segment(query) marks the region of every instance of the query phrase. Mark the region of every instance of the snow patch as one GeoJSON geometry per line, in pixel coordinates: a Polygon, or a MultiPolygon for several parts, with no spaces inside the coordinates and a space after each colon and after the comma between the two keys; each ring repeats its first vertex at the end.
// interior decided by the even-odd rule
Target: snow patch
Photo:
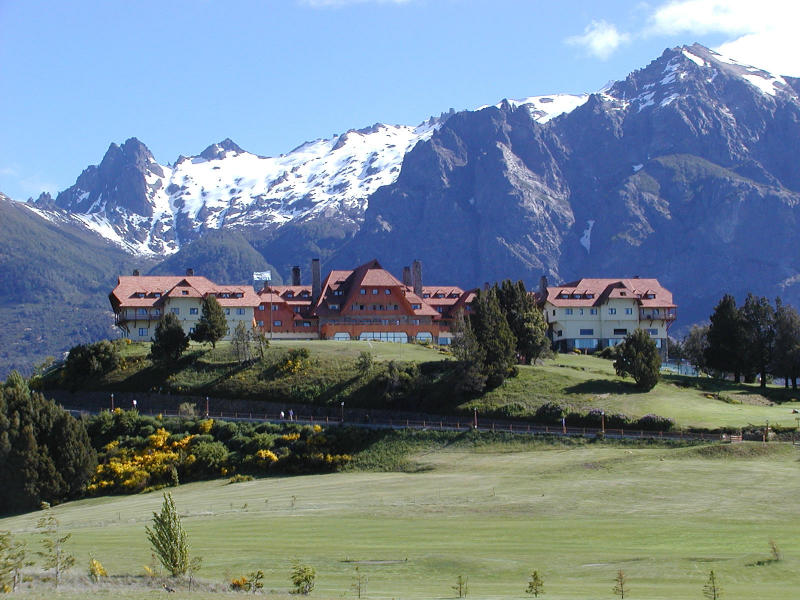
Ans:
{"type": "MultiPolygon", "coordinates": [[[[589,94],[572,95],[570,94],[556,94],[552,95],[534,96],[526,98],[506,101],[514,108],[525,106],[530,112],[532,118],[536,121],[543,124],[556,117],[570,112],[582,105],[588,100],[589,94]]],[[[475,110],[480,110],[489,106],[485,105],[475,110]]],[[[502,103],[493,105],[499,108],[502,103]]]]}
{"type": "Polygon", "coordinates": [[[591,234],[593,227],[595,223],[595,220],[587,220],[587,229],[584,230],[581,238],[580,239],[580,243],[586,250],[588,254],[590,252],[591,240],[591,234]]]}
{"type": "Polygon", "coordinates": [[[643,168],[643,164],[635,164],[634,166],[633,164],[633,168],[634,174],[643,168]]]}
{"type": "Polygon", "coordinates": [[[675,100],[680,97],[680,94],[673,93],[662,100],[660,104],[661,107],[664,107],[670,104],[675,100]]]}
{"type": "Polygon", "coordinates": [[[779,77],[770,76],[766,77],[760,74],[742,74],[741,77],[760,90],[764,93],[773,97],[777,95],[777,91],[776,84],[781,84],[785,85],[785,81],[779,77]]]}
{"type": "Polygon", "coordinates": [[[707,64],[705,60],[701,58],[685,49],[683,49],[682,54],[687,58],[697,64],[698,66],[703,67],[707,64]]]}

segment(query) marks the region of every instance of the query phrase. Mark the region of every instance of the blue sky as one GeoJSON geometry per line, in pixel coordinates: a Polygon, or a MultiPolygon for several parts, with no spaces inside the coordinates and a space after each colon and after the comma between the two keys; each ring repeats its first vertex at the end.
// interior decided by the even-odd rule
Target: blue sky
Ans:
{"type": "Polygon", "coordinates": [[[229,136],[247,151],[269,156],[287,152],[303,142],[375,123],[415,124],[449,109],[471,109],[503,99],[554,93],[589,93],[655,59],[665,48],[696,41],[780,74],[800,75],[800,49],[792,26],[798,22],[798,10],[778,0],[672,0],[655,2],[496,0],[193,0],[81,1],[0,0],[0,190],[18,200],[67,188],[87,165],[99,163],[109,144],[137,136],[161,163],[172,162],[180,155],[198,154],[208,145],[229,136]]]}

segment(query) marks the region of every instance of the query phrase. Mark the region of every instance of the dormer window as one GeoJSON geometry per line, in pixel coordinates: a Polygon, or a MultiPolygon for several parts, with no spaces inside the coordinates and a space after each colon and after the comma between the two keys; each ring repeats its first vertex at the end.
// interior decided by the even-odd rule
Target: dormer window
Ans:
{"type": "Polygon", "coordinates": [[[334,291],[334,296],[341,296],[343,295],[343,291],[338,289],[334,291]]]}
{"type": "Polygon", "coordinates": [[[157,292],[153,294],[155,298],[159,298],[161,297],[161,293],[157,292]]]}
{"type": "Polygon", "coordinates": [[[139,298],[144,298],[145,296],[145,294],[140,292],[135,295],[139,298]]]}
{"type": "Polygon", "coordinates": [[[592,293],[587,293],[586,295],[585,293],[585,298],[589,299],[593,299],[594,298],[594,294],[592,293]]]}
{"type": "Polygon", "coordinates": [[[309,294],[307,291],[305,291],[301,293],[301,297],[306,298],[310,295],[309,294]]]}
{"type": "Polygon", "coordinates": [[[286,293],[286,297],[288,298],[292,298],[294,297],[294,293],[291,291],[290,291],[286,293]]]}
{"type": "Polygon", "coordinates": [[[558,295],[559,300],[560,299],[567,299],[569,298],[569,294],[565,292],[563,292],[558,295]]]}
{"type": "Polygon", "coordinates": [[[621,291],[620,294],[620,296],[626,296],[626,292],[625,291],[621,291]]]}
{"type": "Polygon", "coordinates": [[[241,293],[237,293],[233,296],[236,298],[242,298],[243,296],[243,294],[241,293]]]}
{"type": "Polygon", "coordinates": [[[186,290],[182,290],[181,293],[181,294],[185,296],[189,294],[190,293],[186,290]]]}
{"type": "Polygon", "coordinates": [[[413,310],[420,310],[422,306],[420,305],[422,304],[411,304],[412,311],[413,310]]]}
{"type": "Polygon", "coordinates": [[[649,293],[644,296],[648,299],[653,299],[655,298],[655,294],[651,293],[649,293]]]}
{"type": "Polygon", "coordinates": [[[442,293],[438,293],[434,296],[437,298],[443,298],[446,296],[442,293]]]}
{"type": "Polygon", "coordinates": [[[428,293],[424,293],[423,296],[423,298],[430,298],[430,294],[428,293]]]}
{"type": "Polygon", "coordinates": [[[332,310],[339,310],[339,305],[337,304],[329,304],[329,308],[332,310]]]}

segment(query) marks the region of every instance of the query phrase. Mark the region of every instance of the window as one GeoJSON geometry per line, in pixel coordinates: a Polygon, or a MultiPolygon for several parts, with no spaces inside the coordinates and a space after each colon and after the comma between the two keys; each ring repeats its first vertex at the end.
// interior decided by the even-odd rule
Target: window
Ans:
{"type": "Polygon", "coordinates": [[[303,327],[310,327],[310,325],[311,325],[309,321],[305,321],[302,323],[303,327]]]}
{"type": "Polygon", "coordinates": [[[633,314],[633,309],[631,308],[625,308],[625,313],[626,315],[630,315],[633,314]]]}
{"type": "Polygon", "coordinates": [[[191,328],[190,326],[189,333],[192,334],[195,332],[195,328],[193,325],[191,328]]]}
{"type": "Polygon", "coordinates": [[[428,293],[424,293],[423,296],[423,298],[430,298],[430,294],[428,293]]]}
{"type": "Polygon", "coordinates": [[[399,310],[399,307],[396,303],[394,306],[394,310],[396,311],[399,310]]]}
{"type": "Polygon", "coordinates": [[[299,314],[301,311],[301,307],[297,306],[298,307],[294,307],[294,312],[299,314]]]}
{"type": "Polygon", "coordinates": [[[273,311],[277,311],[279,308],[280,307],[276,304],[272,304],[271,306],[271,310],[273,311]]]}
{"type": "Polygon", "coordinates": [[[145,308],[141,308],[137,309],[137,314],[140,315],[144,316],[147,315],[147,309],[145,308]]]}
{"type": "Polygon", "coordinates": [[[341,290],[335,290],[333,294],[335,295],[333,296],[341,296],[343,295],[343,291],[341,290]]]}
{"type": "Polygon", "coordinates": [[[434,296],[437,298],[443,298],[446,296],[442,293],[438,293],[434,296]]]}
{"type": "Polygon", "coordinates": [[[620,294],[620,296],[626,296],[626,292],[625,291],[621,291],[620,294]]]}
{"type": "Polygon", "coordinates": [[[557,310],[553,309],[552,314],[554,316],[556,315],[556,311],[557,310]]]}
{"type": "Polygon", "coordinates": [[[659,310],[658,308],[654,308],[652,312],[653,312],[653,315],[659,315],[659,310]]]}
{"type": "Polygon", "coordinates": [[[156,316],[160,316],[161,314],[161,310],[159,309],[153,309],[153,315],[156,316]]]}
{"type": "Polygon", "coordinates": [[[264,321],[262,320],[257,321],[257,327],[263,327],[264,325],[264,321]]]}
{"type": "Polygon", "coordinates": [[[391,293],[391,290],[388,288],[385,289],[385,294],[388,295],[392,294],[391,293]]]}
{"type": "Polygon", "coordinates": [[[366,295],[366,289],[362,288],[361,287],[360,291],[359,291],[361,295],[366,295]]]}
{"type": "Polygon", "coordinates": [[[444,309],[442,306],[437,306],[436,309],[439,313],[443,313],[444,309]]]}
{"type": "Polygon", "coordinates": [[[192,315],[197,315],[199,309],[197,308],[190,308],[189,310],[189,314],[192,315]]]}
{"type": "Polygon", "coordinates": [[[225,308],[225,313],[226,315],[230,315],[230,308],[225,308]]]}
{"type": "Polygon", "coordinates": [[[172,308],[170,309],[172,314],[179,315],[180,313],[180,308],[172,308]]]}
{"type": "Polygon", "coordinates": [[[159,298],[161,297],[161,293],[157,292],[153,294],[155,298],[159,298]]]}
{"type": "Polygon", "coordinates": [[[614,331],[614,335],[620,335],[627,336],[628,332],[628,330],[624,328],[615,328],[614,331]]]}
{"type": "Polygon", "coordinates": [[[585,309],[581,308],[579,310],[579,315],[584,315],[584,310],[585,309]]]}
{"type": "Polygon", "coordinates": [[[574,347],[580,349],[596,349],[599,344],[597,339],[576,339],[574,347]]]}
{"type": "Polygon", "coordinates": [[[258,310],[261,311],[265,310],[264,309],[264,305],[262,304],[258,306],[258,310]]]}
{"type": "Polygon", "coordinates": [[[273,326],[278,327],[282,326],[282,321],[280,320],[274,320],[273,322],[273,326]]]}
{"type": "Polygon", "coordinates": [[[329,308],[332,310],[339,310],[339,305],[337,304],[329,304],[329,308]]]}
{"type": "Polygon", "coordinates": [[[594,332],[593,329],[587,329],[589,328],[585,329],[580,329],[580,335],[593,335],[594,332]]]}
{"type": "Polygon", "coordinates": [[[556,333],[557,337],[562,337],[563,335],[563,330],[557,330],[556,333]]]}
{"type": "Polygon", "coordinates": [[[140,292],[135,295],[139,298],[144,298],[145,296],[145,294],[140,292]]]}
{"type": "Polygon", "coordinates": [[[418,319],[412,319],[411,322],[412,325],[418,325],[420,324],[420,320],[418,319]]]}
{"type": "Polygon", "coordinates": [[[372,289],[372,295],[377,295],[379,292],[380,291],[376,288],[372,289]]]}
{"type": "Polygon", "coordinates": [[[333,340],[336,341],[349,341],[350,337],[349,333],[344,332],[334,333],[333,340]]]}
{"type": "Polygon", "coordinates": [[[615,315],[616,313],[616,308],[609,308],[608,310],[608,314],[611,315],[615,315]]]}
{"type": "Polygon", "coordinates": [[[294,294],[292,291],[288,291],[286,294],[286,297],[289,298],[293,298],[294,294]]]}
{"type": "Polygon", "coordinates": [[[566,309],[565,310],[565,315],[571,315],[573,314],[573,310],[572,308],[568,308],[566,309]]]}
{"type": "Polygon", "coordinates": [[[237,308],[236,310],[236,314],[239,315],[244,315],[245,313],[245,309],[243,308],[237,308]]]}
{"type": "Polygon", "coordinates": [[[590,311],[590,315],[597,315],[598,313],[598,309],[596,308],[591,308],[590,311]]]}
{"type": "Polygon", "coordinates": [[[138,333],[139,337],[144,337],[148,335],[148,329],[146,328],[139,328],[138,333]]]}
{"type": "Polygon", "coordinates": [[[592,293],[588,293],[584,296],[588,299],[592,299],[594,298],[594,294],[592,293]]]}
{"type": "Polygon", "coordinates": [[[421,308],[421,304],[411,304],[412,311],[413,310],[420,310],[421,308]]]}
{"type": "Polygon", "coordinates": [[[658,329],[652,328],[651,328],[647,330],[650,336],[654,337],[658,335],[658,329]]]}
{"type": "Polygon", "coordinates": [[[181,293],[181,295],[188,296],[189,292],[186,290],[182,290],[181,293]]]}
{"type": "Polygon", "coordinates": [[[653,299],[655,298],[655,294],[651,293],[649,293],[645,295],[645,298],[649,299],[653,299]]]}

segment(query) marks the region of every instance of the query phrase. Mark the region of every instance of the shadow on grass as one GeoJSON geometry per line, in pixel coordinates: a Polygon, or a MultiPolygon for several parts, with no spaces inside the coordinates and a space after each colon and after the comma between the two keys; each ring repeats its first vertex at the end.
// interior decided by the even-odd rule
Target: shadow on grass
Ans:
{"type": "Polygon", "coordinates": [[[627,394],[637,394],[646,393],[632,381],[625,381],[602,379],[592,379],[564,388],[564,392],[568,394],[598,395],[601,394],[614,394],[618,395],[627,394]]]}
{"type": "Polygon", "coordinates": [[[672,374],[661,374],[662,379],[679,387],[695,389],[705,392],[712,393],[724,392],[730,394],[758,395],[772,402],[780,404],[786,402],[797,401],[800,397],[800,390],[771,387],[762,388],[757,384],[751,384],[737,383],[724,379],[672,374]]]}
{"type": "Polygon", "coordinates": [[[156,390],[162,386],[170,376],[180,372],[195,364],[205,354],[201,349],[184,354],[178,361],[166,363],[154,363],[147,367],[141,369],[109,387],[117,391],[128,391],[139,392],[149,390],[156,390]]]}

